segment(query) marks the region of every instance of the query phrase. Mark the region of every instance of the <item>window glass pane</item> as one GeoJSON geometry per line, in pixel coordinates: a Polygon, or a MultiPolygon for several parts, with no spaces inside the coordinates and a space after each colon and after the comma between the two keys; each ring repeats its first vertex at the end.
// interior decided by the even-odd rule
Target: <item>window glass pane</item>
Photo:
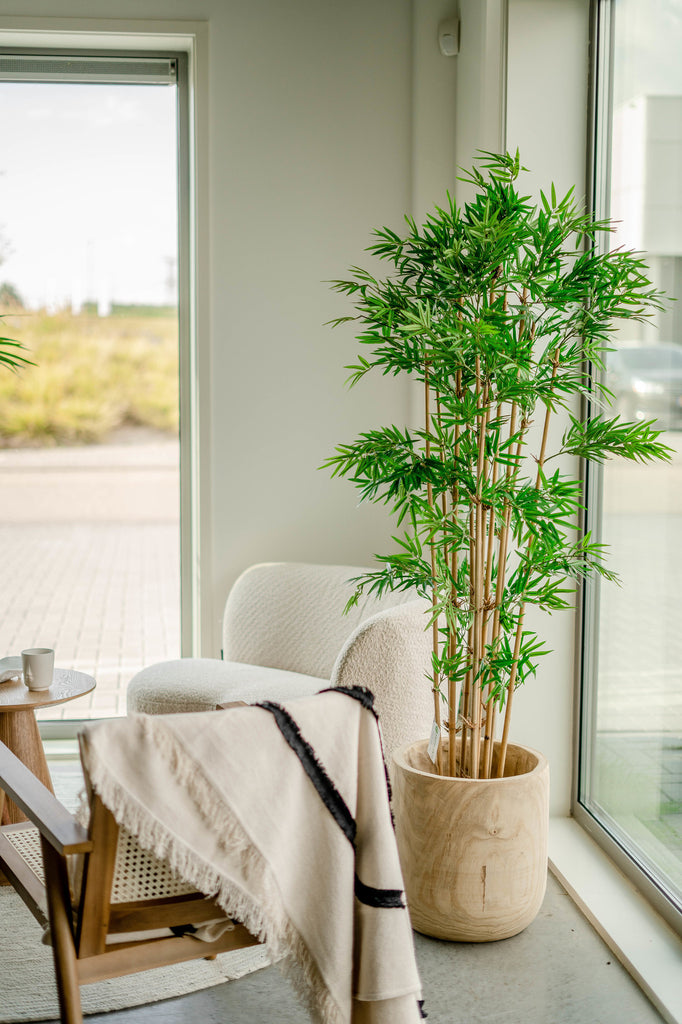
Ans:
{"type": "Polygon", "coordinates": [[[127,682],[143,666],[180,656],[180,572],[177,265],[178,259],[178,89],[177,85],[0,81],[0,123],[6,143],[0,158],[0,308],[2,333],[25,344],[33,364],[16,375],[0,371],[0,526],[6,583],[0,601],[0,658],[16,658],[24,647],[54,647],[56,667],[94,675],[98,687],[86,697],[42,710],[38,717],[54,731],[65,720],[125,714],[127,682]]]}
{"type": "Polygon", "coordinates": [[[682,901],[682,536],[682,110],[682,0],[616,0],[612,5],[612,91],[609,124],[600,126],[609,141],[599,174],[610,172],[606,190],[612,216],[619,224],[610,244],[644,251],[653,282],[675,300],[648,324],[628,323],[617,330],[615,350],[608,359],[606,380],[614,394],[615,409],[630,420],[656,420],[674,454],[669,465],[606,464],[602,477],[601,528],[603,541],[610,546],[609,565],[619,573],[623,586],[603,584],[599,593],[593,676],[596,680],[581,787],[581,800],[673,901],[682,901]]]}

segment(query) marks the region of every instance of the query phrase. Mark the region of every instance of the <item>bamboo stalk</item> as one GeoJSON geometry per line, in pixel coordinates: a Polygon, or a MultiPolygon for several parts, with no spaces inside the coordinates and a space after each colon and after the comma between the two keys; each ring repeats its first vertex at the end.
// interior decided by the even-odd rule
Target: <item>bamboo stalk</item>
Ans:
{"type": "MultiPolygon", "coordinates": [[[[498,545],[498,573],[496,582],[494,607],[490,641],[491,650],[494,651],[499,640],[500,628],[500,620],[506,574],[507,553],[511,514],[511,507],[507,499],[503,512],[503,522],[498,545]]],[[[507,465],[505,474],[507,482],[518,472],[525,430],[518,439],[512,462],[507,465]]],[[[492,762],[492,752],[494,744],[494,731],[488,730],[489,737],[485,754],[486,772],[490,773],[492,762]]],[[[510,443],[516,431],[516,423],[518,412],[517,404],[513,402],[510,415],[508,439],[510,443]]]]}
{"type": "Polygon", "coordinates": [[[484,777],[489,779],[492,774],[492,765],[494,749],[494,741],[497,712],[497,705],[490,700],[487,707],[490,718],[489,728],[487,730],[488,734],[486,747],[484,753],[485,774],[484,777]]]}
{"type": "MultiPolygon", "coordinates": [[[[495,598],[495,605],[490,643],[493,651],[499,640],[501,608],[503,597],[506,572],[507,553],[511,514],[511,508],[508,501],[505,505],[503,526],[501,531],[498,554],[498,575],[495,598]]],[[[521,458],[527,430],[531,423],[524,418],[521,420],[520,431],[512,461],[507,465],[506,474],[507,482],[513,482],[518,475],[521,465],[521,458]]],[[[492,770],[492,764],[494,745],[494,724],[496,720],[496,709],[492,720],[493,726],[486,738],[487,746],[484,759],[488,776],[492,770]]],[[[510,418],[509,443],[513,437],[516,429],[517,406],[515,401],[512,405],[510,418]]],[[[547,434],[547,424],[545,424],[541,454],[543,461],[547,434]]],[[[520,301],[525,305],[528,297],[528,290],[524,287],[520,301]]],[[[525,328],[525,321],[522,321],[519,328],[519,342],[522,338],[525,328]]],[[[531,328],[531,336],[535,333],[533,324],[531,328]]],[[[539,486],[539,473],[535,484],[539,486]]],[[[557,370],[554,366],[554,376],[557,370]]]]}
{"type": "Polygon", "coordinates": [[[474,636],[474,627],[472,610],[474,595],[474,590],[472,576],[474,561],[474,540],[475,536],[474,515],[474,506],[471,504],[469,514],[469,624],[467,638],[468,645],[467,654],[467,660],[469,664],[464,683],[463,708],[462,742],[461,747],[462,774],[467,775],[468,743],[472,717],[471,712],[472,676],[474,636]]]}
{"type": "Polygon", "coordinates": [[[482,601],[480,564],[483,556],[481,507],[476,508],[476,526],[475,561],[474,569],[475,577],[473,629],[473,657],[471,691],[472,711],[472,723],[471,778],[478,778],[479,772],[481,733],[480,669],[482,655],[481,644],[481,611],[482,601]]]}
{"type": "Polygon", "coordinates": [[[503,730],[500,746],[496,776],[501,779],[504,775],[511,718],[511,709],[518,670],[518,661],[523,633],[523,623],[525,612],[525,605],[521,605],[517,627],[511,672],[507,687],[507,692],[503,730]]]}
{"type": "MultiPolygon", "coordinates": [[[[501,740],[497,771],[497,778],[503,777],[505,766],[511,717],[511,709],[514,689],[518,672],[518,659],[522,637],[525,603],[521,604],[517,626],[512,668],[507,686],[507,695],[502,740],[501,740]]],[[[558,347],[554,354],[549,403],[546,408],[540,452],[537,462],[536,490],[540,488],[541,479],[545,460],[549,429],[552,412],[551,399],[559,363],[560,350],[558,347]]],[[[532,543],[531,538],[528,543],[528,551],[532,543]]]]}
{"type": "MultiPolygon", "coordinates": [[[[494,612],[490,643],[493,652],[499,642],[501,613],[506,575],[507,553],[511,516],[511,507],[507,498],[503,514],[503,521],[498,548],[498,575],[496,584],[494,612]]],[[[526,432],[529,425],[524,417],[521,423],[521,428],[512,462],[507,464],[505,475],[507,486],[515,479],[520,471],[521,457],[526,432]]],[[[491,724],[488,734],[484,760],[485,762],[486,777],[490,777],[492,773],[495,728],[497,709],[495,704],[492,709],[491,724]]],[[[515,433],[518,408],[516,402],[512,402],[508,439],[510,445],[515,433]]],[[[522,340],[526,325],[525,318],[518,323],[518,344],[522,340]]],[[[523,307],[527,304],[529,291],[525,286],[520,297],[523,307]]],[[[505,290],[505,311],[507,307],[507,294],[505,290]]]]}
{"type": "MultiPolygon", "coordinates": [[[[430,432],[431,417],[430,408],[430,387],[428,359],[425,359],[424,386],[425,447],[427,461],[431,455],[430,432]]],[[[434,709],[434,719],[439,730],[442,730],[440,706],[440,677],[434,666],[433,681],[434,709]]],[[[432,583],[432,606],[435,610],[437,603],[436,568],[436,558],[435,543],[432,537],[430,544],[430,552],[432,583]]],[[[435,658],[439,652],[438,618],[434,618],[432,626],[432,648],[435,658]]],[[[439,740],[436,753],[436,766],[438,774],[442,774],[442,748],[439,740]]],[[[433,490],[431,482],[427,480],[427,498],[430,510],[434,508],[433,490]]]]}
{"type": "MultiPolygon", "coordinates": [[[[455,710],[455,727],[450,734],[449,763],[450,774],[453,778],[457,774],[456,741],[456,730],[458,710],[456,706],[456,680],[451,676],[449,680],[448,695],[451,718],[453,706],[455,710]]],[[[456,540],[452,547],[451,555],[452,603],[456,613],[458,599],[456,589],[458,566],[458,550],[456,540]]],[[[456,475],[452,490],[452,522],[456,527],[459,496],[458,479],[456,475]]],[[[456,629],[451,629],[449,640],[449,655],[454,665],[457,652],[457,636],[456,629]]],[[[459,454],[460,425],[456,422],[455,429],[454,458],[456,462],[459,454]]],[[[461,370],[457,370],[456,379],[456,397],[461,398],[461,370]]],[[[463,763],[460,756],[460,763],[463,767],[463,763]]],[[[462,767],[459,774],[463,774],[462,767]]]]}
{"type": "MultiPolygon", "coordinates": [[[[450,722],[449,735],[448,771],[449,777],[455,777],[457,773],[456,743],[458,710],[457,704],[456,681],[451,674],[448,679],[449,724],[450,722]]],[[[456,634],[451,628],[448,640],[448,656],[453,664],[456,654],[456,634]]]]}
{"type": "Polygon", "coordinates": [[[479,609],[481,599],[480,588],[481,531],[480,502],[479,492],[483,459],[481,439],[482,435],[480,409],[481,382],[480,377],[480,357],[476,356],[476,383],[477,427],[479,434],[476,487],[476,496],[477,502],[473,510],[472,523],[474,531],[473,546],[473,559],[470,572],[473,586],[472,598],[473,646],[470,697],[470,719],[472,723],[471,733],[470,778],[478,778],[478,758],[480,743],[480,704],[477,698],[477,678],[480,656],[479,609]]]}
{"type": "MultiPolygon", "coordinates": [[[[478,685],[475,689],[476,711],[475,721],[476,725],[474,749],[472,754],[475,765],[475,777],[479,778],[481,762],[481,735],[483,731],[483,776],[487,778],[486,769],[487,759],[486,755],[490,732],[489,727],[490,719],[488,705],[485,697],[490,685],[484,682],[482,668],[486,651],[486,641],[490,616],[488,609],[490,597],[494,555],[495,521],[494,508],[491,504],[489,518],[486,515],[482,500],[482,488],[488,477],[488,459],[485,447],[490,417],[489,400],[489,384],[486,383],[483,403],[484,407],[483,421],[480,426],[478,473],[478,532],[477,569],[480,576],[479,600],[477,604],[478,626],[480,633],[478,644],[479,655],[474,678],[478,677],[478,685]]],[[[488,303],[492,308],[495,298],[495,283],[502,269],[500,265],[496,270],[489,293],[488,303]]],[[[495,451],[492,455],[492,488],[497,483],[498,464],[495,451]]],[[[497,419],[501,416],[501,406],[498,402],[497,419]]],[[[477,371],[480,366],[477,359],[477,371]]]]}
{"type": "MultiPolygon", "coordinates": [[[[448,769],[450,777],[455,777],[457,773],[456,742],[458,710],[457,703],[457,690],[456,679],[451,669],[448,679],[448,700],[450,725],[449,736],[449,756],[448,769]]],[[[456,575],[457,571],[457,546],[453,543],[451,573],[453,582],[451,592],[451,601],[453,608],[453,618],[456,626],[450,628],[448,640],[448,655],[451,665],[455,665],[457,649],[456,617],[457,607],[456,575]]],[[[453,501],[457,495],[453,494],[453,501]]]]}
{"type": "MultiPolygon", "coordinates": [[[[486,576],[485,591],[486,603],[490,597],[492,577],[495,532],[494,528],[495,522],[494,507],[491,506],[489,515],[488,534],[488,551],[486,561],[486,576]]],[[[493,469],[491,481],[491,485],[494,489],[497,483],[499,466],[496,456],[493,461],[493,469]]],[[[498,404],[496,417],[499,422],[501,416],[502,406],[498,404]]]]}
{"type": "Polygon", "coordinates": [[[476,532],[474,550],[474,651],[472,673],[472,705],[473,717],[471,764],[471,778],[478,778],[480,767],[481,730],[482,715],[480,674],[484,653],[483,643],[485,566],[484,562],[486,517],[482,501],[482,491],[485,480],[485,447],[488,416],[488,384],[484,385],[481,393],[480,358],[476,357],[477,393],[481,400],[478,417],[477,501],[475,520],[476,532]]]}
{"type": "MultiPolygon", "coordinates": [[[[483,650],[485,648],[489,625],[491,624],[491,613],[489,607],[491,593],[495,540],[495,507],[491,505],[488,524],[488,545],[486,559],[486,573],[484,597],[485,609],[485,617],[483,627],[483,650]]],[[[491,723],[494,719],[491,715],[490,701],[491,681],[486,685],[486,711],[484,745],[484,767],[483,778],[489,778],[488,757],[488,752],[492,742],[491,723]]],[[[494,489],[497,482],[499,466],[495,452],[493,459],[493,466],[491,484],[494,489]]],[[[499,424],[502,413],[502,406],[498,404],[496,417],[499,424]]]]}
{"type": "MultiPolygon", "coordinates": [[[[455,747],[457,710],[455,706],[456,688],[451,677],[448,675],[447,700],[447,727],[449,740],[447,773],[451,778],[455,773],[455,747]]],[[[442,427],[442,410],[440,393],[436,391],[437,409],[436,413],[440,438],[440,453],[441,463],[445,463],[445,450],[442,427]]],[[[448,517],[447,494],[444,489],[441,495],[441,509],[444,525],[448,517]]],[[[448,636],[447,658],[453,657],[453,633],[451,629],[448,636]]],[[[443,562],[448,565],[450,557],[448,546],[444,542],[443,547],[443,562]]],[[[453,603],[456,597],[455,588],[451,587],[451,599],[453,603]]]]}

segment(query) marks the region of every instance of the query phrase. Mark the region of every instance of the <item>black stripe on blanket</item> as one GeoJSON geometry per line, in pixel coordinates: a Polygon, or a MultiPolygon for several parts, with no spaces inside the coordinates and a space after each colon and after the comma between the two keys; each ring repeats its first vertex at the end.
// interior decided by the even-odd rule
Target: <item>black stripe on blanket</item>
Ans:
{"type": "Polygon", "coordinates": [[[405,909],[404,894],[402,890],[380,889],[369,886],[363,883],[356,874],[354,888],[356,898],[363,904],[373,908],[382,909],[405,909]]]}
{"type": "Polygon", "coordinates": [[[319,692],[340,692],[358,701],[368,710],[372,712],[375,718],[378,717],[374,707],[375,698],[373,693],[370,689],[360,686],[339,686],[335,687],[329,687],[319,692]]]}
{"type": "Polygon", "coordinates": [[[316,757],[314,750],[301,734],[297,724],[288,712],[282,706],[270,701],[264,701],[255,705],[272,713],[284,739],[298,757],[305,771],[323,802],[351,844],[354,846],[357,826],[354,819],[343,799],[325,770],[316,757]]]}
{"type": "MultiPolygon", "coordinates": [[[[357,828],[356,823],[348,807],[324,768],[317,758],[313,749],[301,733],[296,722],[288,712],[280,705],[270,701],[264,701],[256,705],[272,714],[284,739],[298,757],[303,768],[323,802],[349,841],[354,847],[357,828]]],[[[355,875],[354,889],[356,898],[365,905],[379,909],[405,909],[404,895],[402,890],[379,889],[366,885],[355,875]]]]}
{"type": "MultiPolygon", "coordinates": [[[[340,692],[358,701],[368,710],[372,713],[378,724],[379,722],[379,717],[374,705],[375,698],[373,693],[369,688],[358,686],[346,687],[340,686],[338,687],[331,687],[321,691],[322,693],[329,692],[340,692]]],[[[384,771],[389,801],[390,805],[392,801],[392,790],[385,753],[383,747],[383,742],[381,736],[381,731],[379,731],[379,739],[384,767],[384,771]]],[[[395,830],[395,822],[391,806],[391,820],[395,830]]]]}
{"type": "Polygon", "coordinates": [[[195,934],[198,929],[194,926],[188,923],[187,925],[169,926],[169,929],[175,937],[182,937],[189,934],[195,934]]]}

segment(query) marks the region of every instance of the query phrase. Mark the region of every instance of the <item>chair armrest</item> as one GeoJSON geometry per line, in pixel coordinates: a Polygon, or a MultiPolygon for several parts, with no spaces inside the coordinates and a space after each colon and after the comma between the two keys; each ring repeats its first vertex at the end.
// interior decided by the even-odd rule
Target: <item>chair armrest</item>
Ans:
{"type": "Polygon", "coordinates": [[[385,753],[390,765],[392,752],[407,743],[428,737],[434,713],[432,687],[428,677],[431,672],[431,631],[426,629],[428,621],[426,614],[430,607],[427,601],[419,599],[380,611],[361,624],[350,637],[339,654],[333,669],[331,686],[364,686],[375,694],[375,706],[382,729],[385,753]]]}
{"type": "Polygon", "coordinates": [[[89,851],[93,848],[87,830],[81,826],[56,798],[6,746],[0,742],[0,787],[17,805],[38,828],[42,836],[62,855],[89,851]]]}

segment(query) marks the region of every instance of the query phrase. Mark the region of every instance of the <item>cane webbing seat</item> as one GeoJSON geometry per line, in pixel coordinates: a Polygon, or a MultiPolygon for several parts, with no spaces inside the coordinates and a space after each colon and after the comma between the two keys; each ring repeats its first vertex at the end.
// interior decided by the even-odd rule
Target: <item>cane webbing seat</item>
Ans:
{"type": "Polygon", "coordinates": [[[141,848],[136,838],[123,828],[119,828],[117,850],[111,894],[111,904],[125,903],[137,900],[146,900],[185,895],[194,892],[193,888],[189,886],[172,871],[167,864],[141,848]]]}
{"type": "MultiPolygon", "coordinates": [[[[173,873],[169,866],[149,852],[142,849],[134,836],[120,827],[111,892],[111,904],[118,904],[186,895],[195,891],[173,873]]],[[[3,835],[22,859],[41,885],[45,884],[43,860],[39,828],[23,824],[4,831],[3,835]]],[[[82,866],[83,855],[73,855],[69,868],[72,898],[78,898],[82,866]]]]}
{"type": "Polygon", "coordinates": [[[3,830],[3,835],[23,860],[27,867],[41,884],[45,882],[40,834],[39,830],[35,827],[22,825],[11,829],[3,830]]]}

